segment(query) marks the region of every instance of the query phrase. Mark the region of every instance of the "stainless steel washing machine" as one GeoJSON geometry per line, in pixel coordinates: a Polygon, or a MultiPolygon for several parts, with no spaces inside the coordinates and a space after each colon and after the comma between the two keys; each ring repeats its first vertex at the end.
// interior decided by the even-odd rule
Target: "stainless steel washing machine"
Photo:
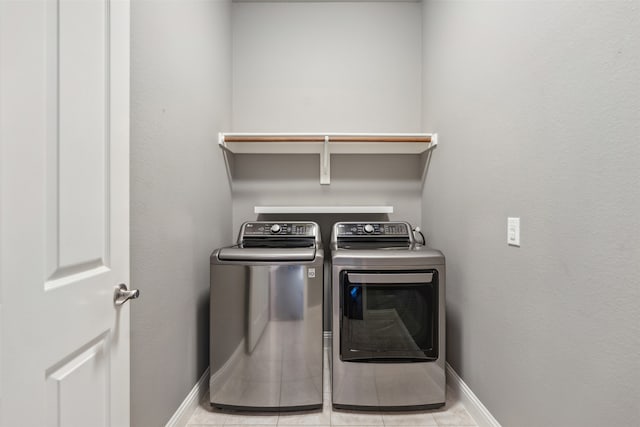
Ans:
{"type": "Polygon", "coordinates": [[[248,222],[242,225],[236,246],[217,249],[211,256],[210,297],[210,401],[213,406],[225,409],[272,411],[317,409],[323,406],[323,334],[322,315],[323,293],[323,251],[318,224],[311,222],[248,222]]]}
{"type": "Polygon", "coordinates": [[[333,329],[331,367],[332,373],[332,405],[338,409],[405,410],[430,409],[445,405],[445,258],[441,252],[415,242],[411,226],[405,222],[360,223],[356,222],[339,222],[333,226],[331,244],[332,257],[333,329]]]}

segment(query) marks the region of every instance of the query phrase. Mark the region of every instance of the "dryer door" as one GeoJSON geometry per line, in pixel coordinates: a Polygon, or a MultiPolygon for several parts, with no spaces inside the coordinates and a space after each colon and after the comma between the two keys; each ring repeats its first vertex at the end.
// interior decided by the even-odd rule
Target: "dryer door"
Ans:
{"type": "Polygon", "coordinates": [[[341,317],[340,352],[341,360],[355,362],[408,362],[436,360],[438,356],[438,271],[430,269],[414,271],[343,271],[341,275],[341,317]]]}

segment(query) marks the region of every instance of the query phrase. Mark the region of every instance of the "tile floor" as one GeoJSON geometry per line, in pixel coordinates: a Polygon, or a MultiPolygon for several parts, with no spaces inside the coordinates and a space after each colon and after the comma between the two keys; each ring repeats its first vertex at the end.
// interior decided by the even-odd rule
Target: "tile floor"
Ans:
{"type": "Polygon", "coordinates": [[[222,412],[210,407],[208,393],[189,420],[187,427],[257,426],[281,426],[294,427],[298,426],[313,427],[344,426],[388,426],[435,427],[477,427],[476,423],[466,410],[462,403],[457,400],[451,390],[447,390],[447,401],[444,407],[436,410],[417,412],[376,412],[334,411],[331,405],[331,390],[329,384],[328,357],[328,349],[325,348],[324,397],[324,406],[322,411],[270,413],[262,413],[258,414],[222,412]]]}

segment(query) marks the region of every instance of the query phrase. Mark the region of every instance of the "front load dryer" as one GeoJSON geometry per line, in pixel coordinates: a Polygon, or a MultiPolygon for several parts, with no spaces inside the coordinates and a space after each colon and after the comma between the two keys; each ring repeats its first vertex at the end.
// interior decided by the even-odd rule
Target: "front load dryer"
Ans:
{"type": "Polygon", "coordinates": [[[412,410],[437,408],[445,405],[445,258],[441,252],[414,242],[411,226],[405,222],[387,222],[373,223],[339,222],[333,226],[331,244],[332,258],[333,330],[331,358],[333,407],[339,409],[392,410],[412,410]]]}

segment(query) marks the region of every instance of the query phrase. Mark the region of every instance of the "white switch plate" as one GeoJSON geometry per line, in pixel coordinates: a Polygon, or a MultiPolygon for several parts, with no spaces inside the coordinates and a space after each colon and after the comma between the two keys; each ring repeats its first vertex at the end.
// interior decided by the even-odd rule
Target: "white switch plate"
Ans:
{"type": "Polygon", "coordinates": [[[520,246],[520,217],[507,217],[507,243],[512,246],[520,246]]]}

